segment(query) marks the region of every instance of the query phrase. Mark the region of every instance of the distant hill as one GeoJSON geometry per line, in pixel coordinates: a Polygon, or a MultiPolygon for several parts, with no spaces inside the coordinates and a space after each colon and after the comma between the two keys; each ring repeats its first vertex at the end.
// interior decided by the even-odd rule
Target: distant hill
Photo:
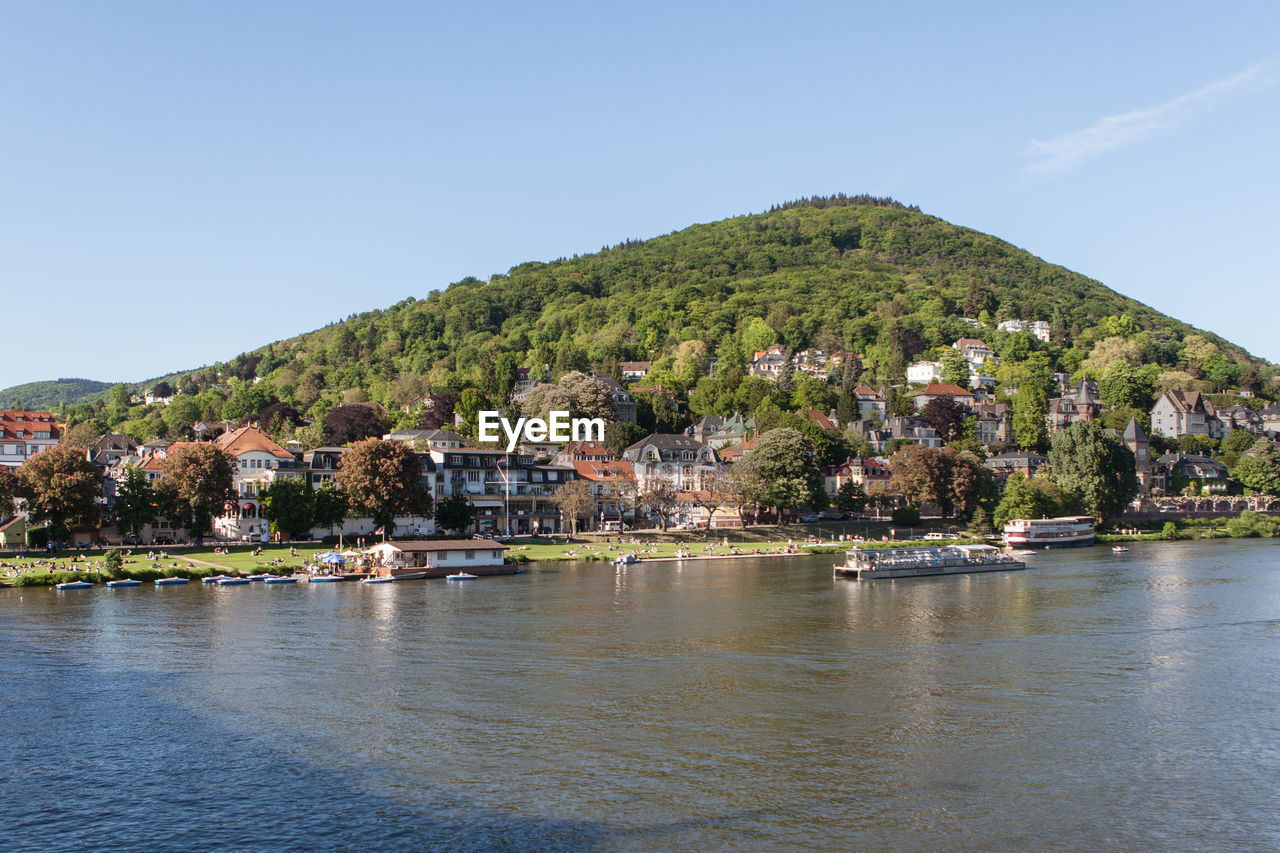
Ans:
{"type": "Polygon", "coordinates": [[[63,378],[54,380],[32,382],[0,390],[0,409],[14,409],[25,408],[39,410],[45,410],[61,406],[91,401],[105,396],[106,392],[112,387],[112,383],[78,378],[63,378]]]}

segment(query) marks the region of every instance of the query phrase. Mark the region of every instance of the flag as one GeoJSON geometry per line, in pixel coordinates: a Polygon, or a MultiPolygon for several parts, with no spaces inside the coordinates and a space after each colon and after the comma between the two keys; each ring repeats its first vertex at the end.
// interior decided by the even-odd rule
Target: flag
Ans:
{"type": "Polygon", "coordinates": [[[384,533],[384,527],[380,527],[373,531],[374,535],[379,535],[384,533]]]}

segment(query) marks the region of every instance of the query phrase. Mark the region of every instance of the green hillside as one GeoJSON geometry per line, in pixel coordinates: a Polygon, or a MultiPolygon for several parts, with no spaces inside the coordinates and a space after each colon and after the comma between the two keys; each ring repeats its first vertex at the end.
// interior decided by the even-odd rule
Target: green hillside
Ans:
{"type": "MultiPolygon", "coordinates": [[[[752,351],[777,342],[791,349],[851,350],[864,355],[864,380],[884,386],[902,382],[904,365],[964,336],[981,337],[997,348],[1010,368],[1037,354],[1055,371],[1097,376],[1117,362],[1144,373],[1146,386],[1179,385],[1213,391],[1239,386],[1270,394],[1275,368],[1216,335],[1192,327],[994,237],[954,225],[888,199],[834,197],[788,203],[763,214],[736,217],[553,262],[529,262],[484,281],[469,277],[423,299],[412,298],[234,358],[222,365],[169,377],[187,395],[182,414],[126,411],[119,400],[113,417],[82,406],[76,417],[96,416],[102,427],[115,416],[130,421],[136,431],[180,432],[192,418],[239,417],[277,399],[316,419],[341,401],[374,401],[396,413],[428,392],[459,394],[471,388],[471,404],[504,400],[518,366],[554,376],[579,368],[614,373],[620,360],[655,360],[649,381],[686,394],[691,415],[792,404],[743,376],[752,351]],[[996,322],[1012,318],[1050,322],[1052,344],[993,330],[996,322]],[[710,358],[716,360],[715,376],[706,376],[710,358]],[[257,376],[261,384],[236,390],[257,376]],[[960,317],[982,320],[976,329],[960,317]]],[[[820,389],[810,389],[815,399],[800,402],[825,403],[820,389]]]]}
{"type": "Polygon", "coordinates": [[[15,386],[0,390],[0,409],[14,409],[23,408],[45,410],[102,397],[111,387],[111,383],[75,378],[66,378],[54,380],[33,382],[15,386]]]}

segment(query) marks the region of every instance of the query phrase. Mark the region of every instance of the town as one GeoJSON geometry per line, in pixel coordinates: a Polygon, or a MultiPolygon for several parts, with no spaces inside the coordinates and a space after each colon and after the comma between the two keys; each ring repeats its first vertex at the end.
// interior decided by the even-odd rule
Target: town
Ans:
{"type": "Polygon", "coordinates": [[[53,411],[0,411],[0,547],[109,544],[173,544],[208,538],[224,542],[452,535],[525,536],[650,528],[719,530],[760,523],[814,522],[870,514],[905,524],[930,516],[950,519],[983,536],[1012,518],[1084,513],[1105,520],[1274,513],[1280,510],[1280,405],[1250,388],[1214,388],[1212,351],[1195,370],[1162,370],[1123,353],[1137,335],[1128,317],[1111,317],[1111,331],[1075,373],[1052,370],[1048,321],[958,319],[976,335],[985,327],[990,339],[964,336],[904,366],[901,381],[875,381],[886,374],[883,355],[874,374],[861,354],[769,343],[730,371],[704,347],[680,347],[674,360],[609,362],[584,371],[512,366],[499,402],[475,389],[430,390],[393,408],[363,399],[333,403],[318,417],[304,416],[238,365],[190,375],[179,388],[162,381],[135,397],[119,385],[106,400],[53,411]],[[500,412],[526,417],[594,419],[604,432],[588,440],[527,440],[494,443],[500,412]],[[699,415],[710,385],[725,389],[733,372],[738,410],[699,415]]]}

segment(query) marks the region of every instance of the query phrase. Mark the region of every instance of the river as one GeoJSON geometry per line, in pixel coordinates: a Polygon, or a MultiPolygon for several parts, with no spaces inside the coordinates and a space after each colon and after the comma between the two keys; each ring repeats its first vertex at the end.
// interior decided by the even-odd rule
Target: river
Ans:
{"type": "Polygon", "coordinates": [[[0,589],[0,679],[5,717],[0,722],[0,848],[9,851],[101,850],[504,849],[1280,850],[1280,544],[1266,540],[1136,544],[1127,555],[1096,548],[1038,554],[1027,571],[872,583],[832,578],[831,556],[642,564],[620,571],[599,563],[545,563],[520,576],[368,586],[355,584],[95,590],[0,589]]]}

